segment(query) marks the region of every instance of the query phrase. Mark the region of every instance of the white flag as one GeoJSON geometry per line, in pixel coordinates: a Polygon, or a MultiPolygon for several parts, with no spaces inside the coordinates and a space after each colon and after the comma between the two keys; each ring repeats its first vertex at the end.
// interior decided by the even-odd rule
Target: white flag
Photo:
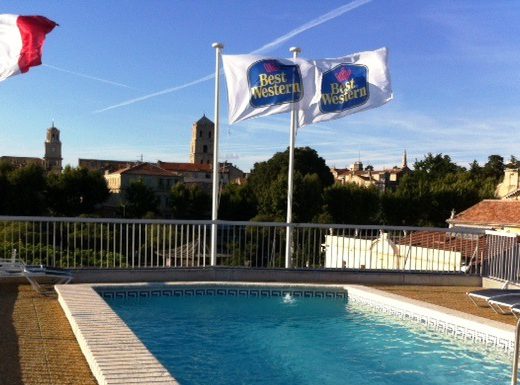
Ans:
{"type": "Polygon", "coordinates": [[[387,48],[381,48],[377,50],[358,53],[339,58],[332,59],[312,60],[312,64],[315,68],[315,92],[309,104],[300,104],[299,117],[299,126],[335,119],[361,111],[381,106],[393,98],[387,60],[387,48]]]}
{"type": "Polygon", "coordinates": [[[313,66],[307,61],[299,59],[286,59],[252,55],[223,55],[223,65],[226,77],[229,109],[229,123],[231,124],[245,119],[287,112],[291,111],[293,104],[297,109],[301,106],[308,104],[314,93],[314,80],[315,72],[313,66]]]}

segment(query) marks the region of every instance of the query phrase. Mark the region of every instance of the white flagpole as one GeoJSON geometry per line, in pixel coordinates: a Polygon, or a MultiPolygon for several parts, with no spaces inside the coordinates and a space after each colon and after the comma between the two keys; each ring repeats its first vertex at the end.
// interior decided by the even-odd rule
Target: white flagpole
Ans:
{"type": "MultiPolygon", "coordinates": [[[[297,115],[297,110],[293,102],[291,111],[290,130],[289,158],[288,173],[288,182],[287,205],[287,221],[286,234],[285,265],[286,269],[291,267],[292,241],[292,226],[291,228],[292,220],[293,185],[294,165],[294,152],[296,131],[297,115]]],[[[289,51],[293,53],[293,58],[296,59],[301,51],[301,49],[297,47],[291,47],[289,51]]]]}
{"type": "Polygon", "coordinates": [[[218,195],[220,178],[219,177],[219,166],[218,155],[220,117],[220,72],[221,50],[223,47],[223,43],[213,43],[212,46],[216,51],[215,84],[215,94],[214,117],[214,133],[213,138],[214,142],[213,151],[213,171],[212,206],[212,217],[211,240],[211,266],[216,266],[217,229],[218,209],[218,195]]]}

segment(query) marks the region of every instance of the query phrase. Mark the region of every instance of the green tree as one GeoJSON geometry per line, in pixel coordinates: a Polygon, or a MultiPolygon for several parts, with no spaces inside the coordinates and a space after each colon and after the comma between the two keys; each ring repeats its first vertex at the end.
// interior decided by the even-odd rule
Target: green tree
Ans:
{"type": "Polygon", "coordinates": [[[219,209],[219,219],[245,221],[249,220],[257,215],[257,203],[256,198],[249,184],[242,185],[230,184],[224,187],[220,196],[219,209]]]}
{"type": "Polygon", "coordinates": [[[174,219],[206,219],[211,218],[211,196],[196,185],[188,186],[185,184],[180,183],[173,187],[170,196],[172,215],[174,219]]]}
{"type": "Polygon", "coordinates": [[[503,176],[505,167],[503,157],[496,155],[489,155],[488,159],[483,168],[483,176],[486,178],[491,178],[495,183],[499,183],[503,176]]]}
{"type": "Polygon", "coordinates": [[[468,170],[453,163],[448,155],[439,154],[435,155],[428,153],[424,159],[415,163],[416,169],[413,174],[403,177],[396,191],[385,193],[381,201],[381,219],[383,223],[391,225],[445,226],[452,210],[459,212],[473,205],[482,199],[492,197],[495,186],[494,178],[487,176],[485,168],[480,166],[477,161],[472,162],[468,170]]]}
{"type": "Polygon", "coordinates": [[[11,186],[8,179],[9,174],[12,172],[13,168],[8,162],[2,161],[0,163],[0,214],[7,214],[7,209],[9,200],[7,199],[11,193],[11,186]]]}
{"type": "Polygon", "coordinates": [[[125,217],[132,218],[142,218],[149,213],[156,213],[158,210],[159,201],[153,190],[141,181],[134,181],[124,190],[125,201],[124,205],[125,211],[125,217]]]}
{"type": "MultiPolygon", "coordinates": [[[[332,185],[334,181],[333,177],[323,158],[319,156],[315,150],[308,147],[295,149],[294,175],[294,196],[293,217],[295,222],[302,221],[307,221],[318,215],[321,204],[321,198],[317,197],[316,191],[332,185]],[[304,195],[312,192],[312,200],[304,195]]],[[[250,176],[249,182],[258,202],[258,211],[260,216],[273,218],[271,219],[281,221],[286,219],[287,196],[288,151],[277,153],[267,161],[255,164],[250,176]]]]}
{"type": "Polygon", "coordinates": [[[34,164],[32,164],[19,168],[13,170],[7,174],[8,191],[5,210],[6,214],[17,215],[43,215],[47,213],[46,196],[47,185],[46,180],[45,173],[42,167],[34,164]]]}
{"type": "Polygon", "coordinates": [[[400,182],[398,188],[394,191],[389,191],[382,195],[381,200],[381,220],[384,225],[395,225],[408,226],[419,225],[427,220],[429,213],[429,203],[431,200],[430,191],[425,178],[419,178],[412,174],[408,174],[403,177],[400,182]]]}
{"type": "Polygon", "coordinates": [[[380,194],[376,187],[362,187],[352,183],[344,185],[334,185],[325,189],[323,193],[323,197],[324,207],[322,219],[326,218],[333,221],[331,223],[352,224],[372,224],[377,223],[378,219],[380,200],[380,194]]]}
{"type": "Polygon", "coordinates": [[[509,164],[508,162],[507,167],[512,168],[519,168],[520,166],[520,162],[516,156],[512,155],[510,157],[509,164]]]}
{"type": "Polygon", "coordinates": [[[442,155],[442,153],[435,155],[428,153],[423,160],[414,162],[414,167],[415,173],[423,174],[423,173],[427,174],[431,178],[441,178],[445,175],[451,173],[455,173],[464,170],[464,168],[454,163],[449,155],[442,155]]]}
{"type": "Polygon", "coordinates": [[[73,216],[78,216],[82,214],[89,214],[94,212],[97,206],[107,200],[110,194],[107,186],[106,181],[100,173],[91,171],[85,168],[73,168],[67,165],[61,174],[50,174],[48,177],[49,190],[48,188],[48,200],[51,211],[54,215],[73,216]]]}

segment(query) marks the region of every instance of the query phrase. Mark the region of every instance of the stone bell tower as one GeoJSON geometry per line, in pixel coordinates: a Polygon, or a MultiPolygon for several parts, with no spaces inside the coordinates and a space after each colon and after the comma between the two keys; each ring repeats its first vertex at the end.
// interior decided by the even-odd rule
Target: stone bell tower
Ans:
{"type": "Polygon", "coordinates": [[[55,127],[53,122],[51,128],[48,128],[45,143],[45,150],[44,163],[45,169],[49,172],[58,172],[58,173],[62,171],[62,157],[60,135],[60,131],[55,127]]]}
{"type": "Polygon", "coordinates": [[[190,156],[190,162],[198,164],[213,164],[213,151],[214,129],[214,123],[204,115],[204,116],[192,125],[192,136],[190,156]]]}

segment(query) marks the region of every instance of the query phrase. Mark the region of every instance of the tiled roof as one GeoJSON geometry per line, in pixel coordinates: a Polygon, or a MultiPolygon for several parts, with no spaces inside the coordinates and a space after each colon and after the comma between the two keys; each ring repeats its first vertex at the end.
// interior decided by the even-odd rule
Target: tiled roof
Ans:
{"type": "Polygon", "coordinates": [[[183,163],[166,162],[158,161],[158,165],[162,168],[169,171],[184,172],[211,172],[212,168],[213,167],[209,164],[183,163]]]}
{"type": "Polygon", "coordinates": [[[112,174],[127,174],[144,175],[159,176],[163,176],[167,177],[176,176],[176,173],[170,171],[149,163],[142,163],[137,165],[128,167],[116,171],[112,174]]]}
{"type": "Polygon", "coordinates": [[[463,258],[471,258],[477,250],[482,253],[486,248],[486,238],[482,235],[478,235],[450,233],[446,233],[423,231],[419,231],[406,236],[394,242],[397,244],[420,247],[431,249],[450,251],[460,252],[463,258]]]}
{"type": "Polygon", "coordinates": [[[458,214],[452,219],[448,219],[447,222],[451,224],[490,226],[494,227],[501,226],[520,226],[520,200],[483,200],[477,204],[458,214]]]}

